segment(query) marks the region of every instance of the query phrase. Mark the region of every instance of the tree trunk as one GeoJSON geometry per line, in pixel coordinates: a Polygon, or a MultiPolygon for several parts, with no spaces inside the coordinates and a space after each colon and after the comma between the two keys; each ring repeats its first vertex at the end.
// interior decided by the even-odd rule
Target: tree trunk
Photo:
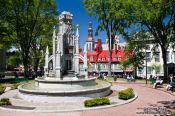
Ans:
{"type": "Polygon", "coordinates": [[[110,48],[109,53],[109,57],[108,70],[108,76],[111,77],[111,62],[112,50],[110,48]]]}
{"type": "Polygon", "coordinates": [[[163,63],[164,77],[164,82],[168,82],[168,78],[167,65],[167,50],[162,46],[161,45],[162,53],[163,63]]]}
{"type": "Polygon", "coordinates": [[[37,74],[39,63],[39,58],[35,58],[34,65],[34,78],[38,77],[37,76],[37,74]]]}
{"type": "Polygon", "coordinates": [[[137,75],[137,68],[138,67],[134,66],[134,76],[136,79],[137,75]]]}
{"type": "Polygon", "coordinates": [[[28,58],[28,57],[23,56],[22,60],[23,58],[24,71],[24,76],[25,78],[29,78],[29,68],[28,63],[29,65],[28,58]]]}

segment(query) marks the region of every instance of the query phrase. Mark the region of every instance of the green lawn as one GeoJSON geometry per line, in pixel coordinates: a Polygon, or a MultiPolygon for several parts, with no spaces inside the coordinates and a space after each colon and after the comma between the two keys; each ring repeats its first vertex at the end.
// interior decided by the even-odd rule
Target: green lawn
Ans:
{"type": "MultiPolygon", "coordinates": [[[[127,79],[121,78],[117,78],[117,81],[115,82],[124,83],[128,82],[127,79]]],[[[146,80],[142,79],[144,80],[139,80],[141,79],[137,80],[137,79],[132,83],[144,83],[142,84],[146,83],[146,80]]],[[[112,77],[108,77],[107,80],[109,82],[114,82],[113,78],[112,77]]],[[[151,84],[151,81],[148,80],[147,82],[150,84],[151,84]]]]}

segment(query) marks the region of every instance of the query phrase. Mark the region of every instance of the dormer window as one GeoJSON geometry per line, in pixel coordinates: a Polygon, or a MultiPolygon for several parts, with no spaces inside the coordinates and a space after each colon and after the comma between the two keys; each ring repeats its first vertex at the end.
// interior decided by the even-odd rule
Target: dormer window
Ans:
{"type": "Polygon", "coordinates": [[[99,59],[98,57],[98,61],[101,61],[100,57],[99,59]]]}
{"type": "Polygon", "coordinates": [[[102,61],[105,61],[105,58],[102,58],[102,61]]]}
{"type": "Polygon", "coordinates": [[[117,61],[117,58],[114,58],[114,61],[117,61]]]}

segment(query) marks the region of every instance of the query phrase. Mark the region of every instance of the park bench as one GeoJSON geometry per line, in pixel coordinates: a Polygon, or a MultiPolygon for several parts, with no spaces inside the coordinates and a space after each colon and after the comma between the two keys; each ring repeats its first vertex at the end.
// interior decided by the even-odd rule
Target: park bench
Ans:
{"type": "Polygon", "coordinates": [[[153,88],[157,88],[158,86],[162,86],[163,84],[163,79],[159,77],[158,76],[156,81],[155,79],[155,82],[153,84],[153,88]]]}

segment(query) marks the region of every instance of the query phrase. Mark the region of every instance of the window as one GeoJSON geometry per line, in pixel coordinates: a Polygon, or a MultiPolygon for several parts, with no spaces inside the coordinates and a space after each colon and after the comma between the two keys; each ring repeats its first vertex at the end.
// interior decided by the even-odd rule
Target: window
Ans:
{"type": "Polygon", "coordinates": [[[147,67],[147,73],[150,74],[152,73],[152,67],[147,67]]]}
{"type": "Polygon", "coordinates": [[[118,64],[114,64],[114,69],[118,69],[118,64]]]}
{"type": "Polygon", "coordinates": [[[143,74],[143,69],[141,69],[137,70],[140,72],[137,73],[142,74],[143,74]]]}
{"type": "Polygon", "coordinates": [[[155,73],[158,74],[160,74],[160,69],[157,69],[155,73]]]}
{"type": "Polygon", "coordinates": [[[117,61],[117,58],[114,58],[114,61],[117,61]]]}
{"type": "Polygon", "coordinates": [[[166,54],[167,56],[167,62],[170,62],[170,52],[168,50],[166,54]]]}
{"type": "Polygon", "coordinates": [[[117,69],[121,69],[122,65],[121,64],[117,64],[117,69]]]}
{"type": "Polygon", "coordinates": [[[159,52],[155,52],[154,54],[155,62],[160,62],[160,53],[159,52]]]}
{"type": "Polygon", "coordinates": [[[105,61],[105,58],[102,58],[102,61],[105,61]]]}
{"type": "Polygon", "coordinates": [[[90,61],[93,61],[93,56],[91,56],[90,59],[90,61]]]}
{"type": "Polygon", "coordinates": [[[100,57],[99,59],[98,57],[98,61],[101,61],[100,57]]]}
{"type": "Polygon", "coordinates": [[[119,57],[118,60],[119,61],[122,59],[119,57]]]}
{"type": "Polygon", "coordinates": [[[146,52],[146,56],[147,62],[151,62],[151,52],[146,52]]]}
{"type": "Polygon", "coordinates": [[[102,70],[107,69],[107,65],[105,64],[100,64],[100,66],[102,70]]]}
{"type": "Polygon", "coordinates": [[[104,69],[107,69],[107,64],[104,64],[104,69]]]}

